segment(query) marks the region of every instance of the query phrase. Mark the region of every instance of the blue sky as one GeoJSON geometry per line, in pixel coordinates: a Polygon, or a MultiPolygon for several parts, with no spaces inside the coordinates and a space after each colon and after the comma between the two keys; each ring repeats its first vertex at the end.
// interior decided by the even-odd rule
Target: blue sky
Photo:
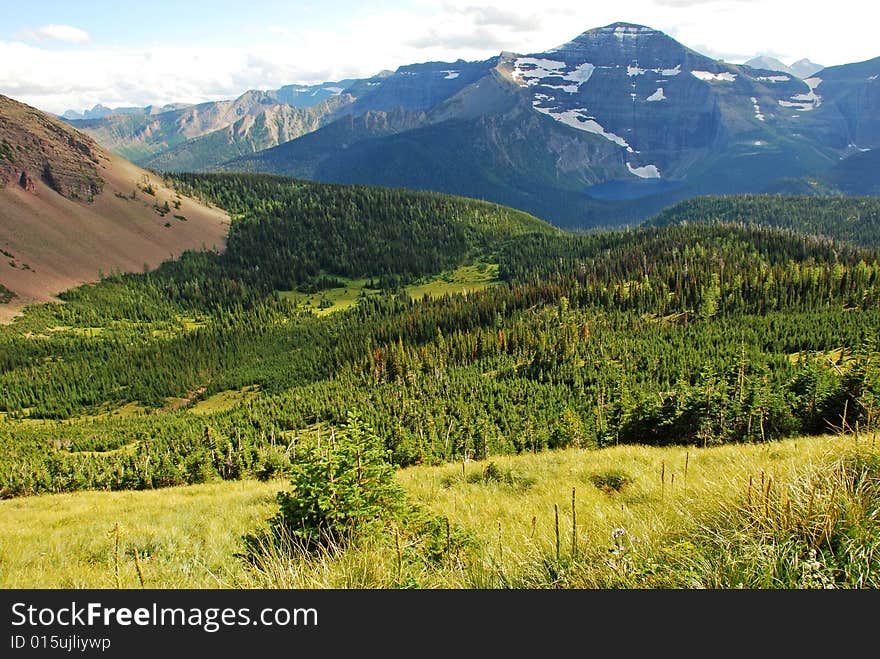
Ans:
{"type": "MultiPolygon", "coordinates": [[[[186,43],[208,45],[248,46],[265,37],[268,28],[274,25],[292,29],[313,30],[340,24],[370,5],[360,2],[342,1],[305,3],[280,0],[216,0],[209,2],[178,0],[152,0],[148,2],[132,3],[125,0],[37,0],[33,2],[15,2],[0,0],[4,19],[0,25],[0,40],[9,41],[22,37],[27,30],[46,25],[70,25],[86,31],[93,42],[109,46],[148,45],[162,45],[186,43]]],[[[387,8],[408,3],[383,3],[387,8]]]]}
{"type": "Polygon", "coordinates": [[[585,30],[620,20],[648,25],[664,31],[690,47],[711,56],[739,62],[757,54],[769,54],[789,63],[804,56],[826,65],[865,60],[880,55],[875,32],[880,12],[868,0],[834,0],[834,11],[814,12],[815,5],[801,0],[629,0],[622,2],[507,0],[400,0],[378,3],[344,1],[218,0],[207,2],[160,0],[133,4],[123,0],[0,0],[0,92],[52,112],[88,108],[99,102],[111,106],[195,102],[235,97],[248,89],[268,89],[291,83],[312,83],[370,75],[405,64],[431,60],[484,59],[504,50],[525,53],[542,51],[567,41],[585,30]]]}

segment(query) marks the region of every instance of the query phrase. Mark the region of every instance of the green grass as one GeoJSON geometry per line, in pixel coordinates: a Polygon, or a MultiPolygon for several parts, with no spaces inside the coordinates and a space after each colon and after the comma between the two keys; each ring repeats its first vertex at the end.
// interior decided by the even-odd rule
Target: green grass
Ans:
{"type": "Polygon", "coordinates": [[[104,409],[92,414],[84,414],[61,421],[49,419],[31,418],[27,416],[30,410],[22,410],[23,418],[9,419],[8,412],[0,412],[0,421],[8,421],[25,426],[39,426],[50,428],[64,423],[68,424],[72,423],[104,420],[112,418],[131,418],[149,413],[149,409],[135,402],[131,402],[121,406],[104,409]]]}
{"type": "Polygon", "coordinates": [[[875,434],[857,438],[832,436],[708,448],[619,446],[596,451],[576,449],[433,467],[413,467],[398,472],[398,480],[428,519],[448,519],[453,541],[444,552],[444,531],[439,533],[441,550],[429,555],[430,536],[409,526],[389,526],[385,534],[307,558],[270,549],[254,568],[234,555],[242,550],[241,535],[257,530],[277,508],[273,496],[286,482],[225,482],[141,492],[87,492],[0,501],[0,587],[115,587],[114,525],[120,523],[120,580],[122,587],[140,587],[133,556],[137,548],[147,587],[395,588],[400,586],[470,588],[672,588],[879,587],[880,533],[876,517],[880,504],[880,451],[875,434]],[[572,491],[577,539],[572,543],[572,491]],[[559,555],[556,548],[556,509],[559,514],[559,555]]]}
{"type": "MultiPolygon", "coordinates": [[[[463,266],[405,287],[408,294],[415,299],[420,299],[425,296],[436,298],[446,295],[471,292],[482,290],[498,281],[498,264],[473,264],[463,266]]],[[[331,289],[312,294],[295,291],[284,291],[279,294],[284,298],[294,300],[300,305],[320,316],[348,309],[356,304],[357,300],[362,296],[378,295],[381,291],[369,287],[370,279],[351,279],[343,277],[335,277],[341,281],[345,282],[345,286],[331,289]]]]}
{"type": "Polygon", "coordinates": [[[237,586],[242,567],[232,554],[240,550],[238,537],[263,521],[273,510],[275,493],[282,483],[224,482],[154,491],[96,492],[42,496],[0,502],[0,586],[7,588],[45,587],[50,588],[116,587],[115,524],[121,525],[119,568],[121,587],[140,587],[133,554],[137,551],[147,587],[160,588],[237,586]]]}
{"type": "Polygon", "coordinates": [[[453,271],[431,279],[427,282],[406,287],[407,292],[413,299],[420,299],[425,296],[436,298],[446,295],[473,292],[482,290],[498,281],[498,264],[478,264],[459,267],[453,271]]]}
{"type": "Polygon", "coordinates": [[[258,385],[254,385],[235,390],[223,391],[208,397],[195,403],[192,407],[188,408],[189,413],[199,415],[206,415],[231,409],[242,403],[253,399],[257,396],[259,389],[258,385]]]}
{"type": "Polygon", "coordinates": [[[370,279],[351,279],[343,277],[336,277],[347,284],[343,287],[330,289],[313,294],[304,293],[299,291],[284,291],[280,293],[282,298],[296,301],[300,306],[321,316],[347,309],[355,305],[358,298],[362,295],[378,295],[379,290],[369,288],[370,279]]]}

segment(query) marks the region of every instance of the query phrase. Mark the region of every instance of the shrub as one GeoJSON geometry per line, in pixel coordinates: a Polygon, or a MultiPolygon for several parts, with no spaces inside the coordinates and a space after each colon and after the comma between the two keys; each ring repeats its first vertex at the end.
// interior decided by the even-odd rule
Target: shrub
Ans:
{"type": "Polygon", "coordinates": [[[394,470],[388,461],[387,451],[381,439],[354,413],[350,413],[339,437],[321,446],[303,447],[291,465],[291,490],[277,494],[281,511],[269,522],[277,530],[283,529],[310,549],[333,544],[344,544],[357,535],[379,529],[402,510],[404,502],[403,491],[394,479],[394,470]]]}

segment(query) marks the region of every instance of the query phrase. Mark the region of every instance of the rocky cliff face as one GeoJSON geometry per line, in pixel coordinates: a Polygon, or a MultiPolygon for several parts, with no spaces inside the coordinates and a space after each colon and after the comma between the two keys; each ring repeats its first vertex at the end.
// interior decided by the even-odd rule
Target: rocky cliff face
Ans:
{"type": "Polygon", "coordinates": [[[347,114],[323,128],[307,134],[298,139],[292,140],[249,156],[243,156],[219,165],[213,169],[235,171],[269,172],[304,178],[316,178],[318,170],[328,162],[335,160],[335,154],[345,152],[353,145],[368,139],[375,139],[413,130],[426,124],[427,116],[422,112],[410,112],[399,108],[392,111],[370,110],[358,116],[347,114]]]}
{"type": "MultiPolygon", "coordinates": [[[[306,108],[294,108],[278,100],[278,91],[263,91],[251,90],[232,100],[203,103],[156,113],[151,106],[134,111],[109,115],[89,120],[70,120],[70,124],[91,136],[106,148],[138,164],[152,166],[167,162],[174,168],[183,163],[197,169],[205,168],[219,161],[209,156],[207,160],[191,154],[211,154],[223,140],[214,135],[207,145],[202,143],[171,153],[188,142],[237,125],[231,134],[240,136],[244,126],[258,118],[269,133],[279,128],[279,140],[300,135],[293,129],[291,124],[302,123],[313,130],[321,124],[314,123],[309,127],[309,117],[332,111],[344,97],[334,92],[326,95],[326,100],[306,108]],[[284,119],[276,122],[271,115],[287,112],[287,124],[291,125],[290,137],[284,134],[284,119]]],[[[242,150],[227,149],[218,160],[225,160],[249,152],[242,142],[242,150]]],[[[267,148],[279,143],[269,140],[259,144],[259,148],[267,148]]]]}
{"type": "Polygon", "coordinates": [[[0,95],[0,186],[15,184],[31,192],[36,191],[35,180],[41,179],[58,193],[68,198],[90,201],[101,192],[104,183],[98,172],[99,157],[97,144],[90,138],[73,130],[62,122],[21,103],[0,95]]]}
{"type": "Polygon", "coordinates": [[[880,147],[880,57],[868,61],[826,68],[816,74],[812,80],[815,85],[815,93],[824,100],[824,106],[818,114],[824,120],[829,123],[842,120],[844,127],[831,136],[834,141],[830,144],[835,147],[853,152],[880,147]]]}

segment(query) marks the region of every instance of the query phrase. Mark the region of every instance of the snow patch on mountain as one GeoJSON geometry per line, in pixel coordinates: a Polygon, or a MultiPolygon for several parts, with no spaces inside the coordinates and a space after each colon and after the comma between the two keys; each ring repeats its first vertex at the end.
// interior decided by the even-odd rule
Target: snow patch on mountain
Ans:
{"type": "Polygon", "coordinates": [[[667,100],[667,97],[665,96],[663,87],[659,87],[653,94],[646,98],[646,101],[651,102],[656,102],[660,101],[667,100]]]}
{"type": "Polygon", "coordinates": [[[605,130],[593,117],[588,115],[585,109],[577,109],[560,111],[558,108],[544,108],[538,107],[541,101],[534,101],[533,106],[536,110],[564,124],[582,131],[592,133],[600,136],[623,147],[629,152],[634,152],[631,146],[627,143],[625,139],[615,134],[605,130]]]}
{"type": "Polygon", "coordinates": [[[445,74],[444,80],[451,80],[459,77],[460,73],[455,70],[443,70],[438,73],[445,74]]]}
{"type": "MultiPolygon", "coordinates": [[[[618,25],[613,27],[613,34],[621,42],[628,38],[636,38],[642,36],[647,36],[655,33],[655,30],[647,27],[634,25],[618,25]]],[[[606,31],[612,28],[605,28],[600,31],[606,31]]]]}
{"type": "Polygon", "coordinates": [[[659,170],[655,165],[651,164],[638,167],[633,167],[630,162],[626,162],[627,168],[630,173],[640,178],[647,179],[657,179],[661,178],[659,170]]]}
{"type": "Polygon", "coordinates": [[[754,112],[755,114],[755,118],[762,122],[765,121],[765,117],[761,111],[760,106],[756,97],[751,97],[750,99],[753,105],[754,112]]]}
{"type": "Polygon", "coordinates": [[[778,83],[781,82],[787,82],[791,80],[791,76],[781,75],[774,75],[770,76],[760,76],[755,79],[762,82],[778,83]]]}
{"type": "Polygon", "coordinates": [[[714,73],[706,71],[695,70],[690,72],[695,77],[703,81],[710,82],[717,82],[721,81],[726,82],[734,82],[737,76],[728,72],[714,73]]]}
{"type": "Polygon", "coordinates": [[[561,89],[573,93],[583,84],[589,80],[596,68],[590,63],[584,63],[577,66],[571,71],[564,71],[570,66],[564,62],[545,59],[524,57],[515,59],[513,74],[514,79],[522,86],[534,86],[539,85],[561,89]],[[549,78],[557,78],[574,84],[563,87],[551,85],[543,81],[549,78]]]}
{"type": "Polygon", "coordinates": [[[643,69],[636,65],[627,65],[627,74],[629,77],[633,77],[651,72],[666,77],[670,77],[678,75],[681,73],[681,66],[680,64],[671,69],[654,68],[652,69],[643,69]]]}
{"type": "Polygon", "coordinates": [[[791,100],[778,100],[780,106],[788,108],[795,108],[800,111],[811,111],[821,105],[822,101],[821,96],[816,93],[815,89],[822,83],[822,78],[815,77],[804,80],[809,88],[809,92],[804,94],[798,94],[790,97],[791,100]]]}
{"type": "Polygon", "coordinates": [[[518,80],[522,79],[524,86],[531,86],[538,85],[542,79],[551,76],[559,76],[559,69],[565,69],[566,63],[553,60],[523,57],[525,58],[517,58],[514,62],[513,78],[518,80]]]}
{"type": "Polygon", "coordinates": [[[592,75],[595,69],[594,65],[590,63],[584,63],[579,65],[572,71],[563,76],[564,79],[581,85],[587,82],[592,75]]]}

